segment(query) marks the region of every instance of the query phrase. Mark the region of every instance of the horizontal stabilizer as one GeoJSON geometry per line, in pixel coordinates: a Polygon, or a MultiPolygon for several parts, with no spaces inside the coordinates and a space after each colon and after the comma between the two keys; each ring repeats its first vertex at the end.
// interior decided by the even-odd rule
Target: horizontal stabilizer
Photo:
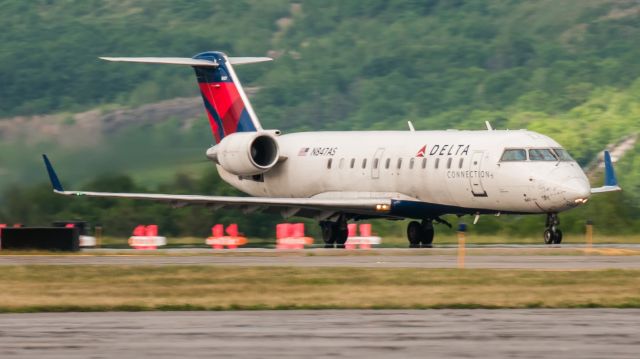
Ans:
{"type": "MultiPolygon", "coordinates": [[[[134,62],[141,63],[164,64],[180,65],[204,67],[218,67],[218,62],[201,59],[173,57],[99,57],[104,60],[115,62],[134,62]]],[[[229,57],[228,60],[232,65],[237,65],[263,62],[268,61],[272,61],[272,59],[268,57],[229,57]]]]}
{"type": "Polygon", "coordinates": [[[229,57],[228,59],[231,64],[234,65],[238,65],[256,63],[263,62],[272,61],[273,59],[269,57],[229,57]]]}
{"type": "Polygon", "coordinates": [[[183,65],[194,66],[215,67],[219,67],[217,62],[200,59],[185,58],[173,57],[101,57],[99,58],[107,61],[118,62],[132,62],[143,63],[164,64],[183,65]]]}

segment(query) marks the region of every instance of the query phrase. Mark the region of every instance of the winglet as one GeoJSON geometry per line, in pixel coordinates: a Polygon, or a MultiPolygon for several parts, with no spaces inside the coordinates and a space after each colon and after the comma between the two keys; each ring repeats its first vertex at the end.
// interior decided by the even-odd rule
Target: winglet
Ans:
{"type": "Polygon", "coordinates": [[[609,151],[604,151],[604,156],[605,174],[604,185],[607,186],[617,186],[618,184],[617,180],[612,163],[611,157],[609,151]]]}
{"type": "Polygon", "coordinates": [[[55,192],[63,192],[64,190],[52,165],[48,158],[44,153],[43,157],[50,181],[55,192]]]}
{"type": "Polygon", "coordinates": [[[596,188],[591,188],[591,193],[600,193],[620,191],[622,190],[618,183],[614,170],[610,154],[608,151],[604,151],[604,176],[605,174],[604,182],[604,186],[596,188]]]}

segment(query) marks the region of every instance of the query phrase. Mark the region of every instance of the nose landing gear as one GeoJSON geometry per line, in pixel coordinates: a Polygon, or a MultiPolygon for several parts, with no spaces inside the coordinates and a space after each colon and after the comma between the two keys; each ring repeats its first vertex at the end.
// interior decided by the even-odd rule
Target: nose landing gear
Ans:
{"type": "Polygon", "coordinates": [[[544,232],[544,240],[545,244],[561,244],[563,235],[562,232],[558,227],[560,223],[557,213],[548,213],[546,221],[546,229],[544,232]]]}

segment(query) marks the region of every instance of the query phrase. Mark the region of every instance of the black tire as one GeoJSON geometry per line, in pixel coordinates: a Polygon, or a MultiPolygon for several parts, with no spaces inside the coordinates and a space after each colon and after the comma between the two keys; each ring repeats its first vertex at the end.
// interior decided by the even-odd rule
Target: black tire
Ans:
{"type": "Polygon", "coordinates": [[[337,230],[337,226],[335,223],[326,221],[328,222],[321,222],[320,224],[322,233],[322,237],[325,244],[324,248],[334,248],[334,245],[336,240],[335,231],[337,230]]]}
{"type": "Polygon", "coordinates": [[[433,226],[428,226],[427,228],[423,228],[423,232],[422,245],[423,248],[432,248],[432,245],[434,237],[435,232],[433,226]]]}
{"type": "Polygon", "coordinates": [[[554,239],[553,242],[555,244],[559,244],[561,243],[563,238],[563,234],[561,230],[559,229],[557,229],[555,233],[554,239]]]}
{"type": "Polygon", "coordinates": [[[423,231],[422,227],[419,222],[415,221],[411,221],[407,228],[407,237],[409,241],[409,248],[419,248],[423,235],[423,231]]]}
{"type": "Polygon", "coordinates": [[[345,248],[345,244],[348,238],[348,230],[347,228],[341,229],[336,228],[336,240],[335,238],[336,244],[336,248],[345,248]]]}
{"type": "Polygon", "coordinates": [[[549,229],[545,230],[543,235],[544,237],[544,243],[547,244],[553,244],[555,239],[554,233],[549,229]]]}

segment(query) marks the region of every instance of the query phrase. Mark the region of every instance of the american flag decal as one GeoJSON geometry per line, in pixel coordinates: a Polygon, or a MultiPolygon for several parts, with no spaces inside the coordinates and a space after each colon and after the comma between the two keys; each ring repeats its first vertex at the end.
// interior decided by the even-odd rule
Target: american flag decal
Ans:
{"type": "Polygon", "coordinates": [[[301,148],[298,154],[298,156],[306,156],[308,153],[310,148],[308,147],[303,147],[305,148],[301,148]]]}

